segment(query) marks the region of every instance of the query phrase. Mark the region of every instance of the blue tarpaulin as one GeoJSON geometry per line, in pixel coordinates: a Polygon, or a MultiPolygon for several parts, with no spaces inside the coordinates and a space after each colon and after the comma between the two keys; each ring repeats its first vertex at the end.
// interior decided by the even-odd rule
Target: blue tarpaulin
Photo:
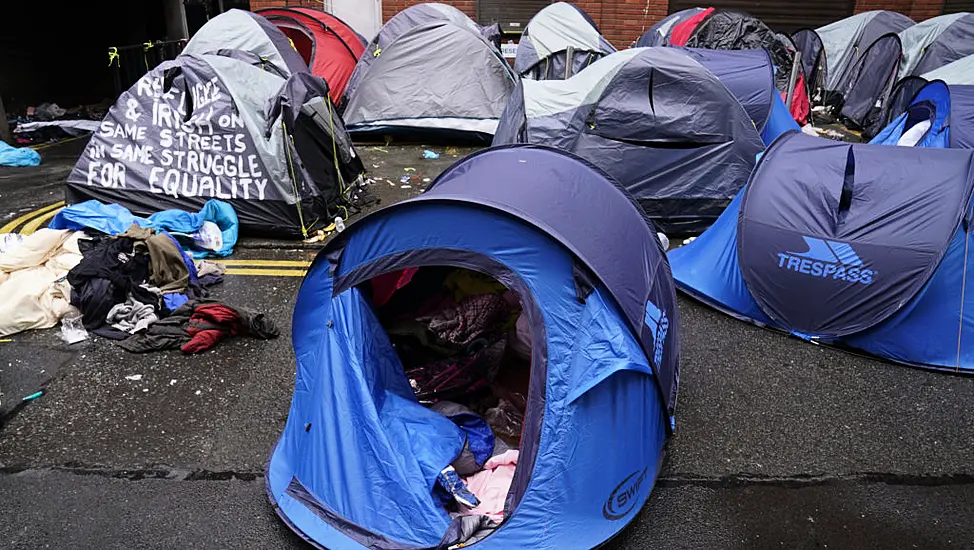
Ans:
{"type": "Polygon", "coordinates": [[[136,216],[127,209],[117,204],[105,204],[95,200],[86,201],[66,207],[58,212],[48,226],[53,229],[70,229],[74,230],[93,229],[111,235],[121,234],[134,225],[177,234],[191,234],[199,230],[205,222],[213,222],[221,229],[223,247],[216,251],[204,250],[192,250],[193,257],[199,258],[230,255],[237,241],[239,224],[236,213],[228,203],[214,199],[207,201],[199,213],[192,213],[179,210],[166,210],[153,214],[147,218],[136,216]]]}
{"type": "Polygon", "coordinates": [[[30,148],[16,148],[0,140],[0,166],[23,167],[31,167],[40,165],[41,159],[38,152],[30,148]]]}

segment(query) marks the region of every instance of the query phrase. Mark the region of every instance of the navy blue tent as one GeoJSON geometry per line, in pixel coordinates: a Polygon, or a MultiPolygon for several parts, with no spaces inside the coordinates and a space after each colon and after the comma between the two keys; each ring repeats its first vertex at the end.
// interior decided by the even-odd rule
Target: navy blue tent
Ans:
{"type": "Polygon", "coordinates": [[[638,208],[604,173],[572,156],[549,148],[519,146],[486,150],[459,161],[441,175],[423,195],[376,212],[349,228],[316,257],[298,295],[293,320],[293,342],[297,365],[295,390],[286,426],[267,466],[267,490],[281,517],[310,543],[333,549],[370,548],[396,549],[443,548],[459,543],[473,532],[479,548],[590,548],[605,542],[631,521],[647,499],[661,463],[661,450],[671,427],[678,382],[679,346],[675,291],[664,251],[638,208]],[[450,514],[433,494],[436,474],[453,462],[464,446],[464,432],[444,416],[420,404],[381,322],[368,283],[382,274],[435,266],[466,268],[491,276],[517,296],[530,329],[530,380],[518,461],[504,508],[503,523],[485,531],[482,516],[450,514]]]}
{"type": "Polygon", "coordinates": [[[974,294],[966,297],[967,278],[974,278],[974,266],[970,266],[971,193],[974,186],[974,151],[952,149],[898,148],[866,144],[846,144],[794,133],[781,137],[763,156],[746,187],[711,228],[693,242],[668,254],[678,288],[706,303],[739,318],[787,332],[804,339],[848,347],[897,362],[926,367],[974,372],[974,294]]]}
{"type": "Polygon", "coordinates": [[[764,50],[736,51],[711,51],[659,47],[627,49],[607,56],[570,79],[554,81],[523,80],[517,85],[501,118],[493,144],[530,143],[553,146],[572,152],[609,173],[640,202],[655,222],[667,233],[697,233],[712,223],[746,181],[758,154],[765,148],[759,131],[776,138],[775,132],[798,128],[786,113],[785,123],[773,113],[785,111],[775,90],[770,59],[764,50]]]}
{"type": "Polygon", "coordinates": [[[850,69],[846,87],[840,90],[843,100],[840,113],[843,118],[870,133],[877,131],[883,112],[883,106],[888,98],[896,80],[897,65],[902,55],[902,48],[899,36],[893,32],[880,37],[869,46],[850,69]]]}
{"type": "Polygon", "coordinates": [[[916,93],[907,108],[870,142],[876,144],[942,148],[948,147],[974,149],[974,86],[949,86],[938,79],[927,84],[916,93]]]}

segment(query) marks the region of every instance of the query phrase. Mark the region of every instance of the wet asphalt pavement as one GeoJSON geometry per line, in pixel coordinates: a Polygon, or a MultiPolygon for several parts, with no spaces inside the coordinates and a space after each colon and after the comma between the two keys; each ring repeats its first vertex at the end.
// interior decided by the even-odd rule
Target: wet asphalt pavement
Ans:
{"type": "MultiPolygon", "coordinates": [[[[928,372],[889,364],[806,343],[744,324],[681,297],[683,356],[677,434],[668,442],[666,463],[648,504],[609,548],[917,548],[972,547],[974,537],[974,378],[928,372]]],[[[177,351],[132,356],[102,338],[68,347],[58,339],[57,329],[18,334],[0,345],[0,386],[6,414],[0,433],[0,548],[304,548],[303,543],[277,519],[264,493],[262,468],[285,422],[293,383],[290,316],[301,278],[268,270],[264,275],[229,274],[212,295],[229,303],[265,313],[282,327],[282,337],[269,341],[236,338],[200,355],[187,357],[177,351]],[[9,405],[42,385],[47,394],[10,412],[9,405]]],[[[84,143],[73,142],[43,150],[44,163],[39,169],[0,169],[0,226],[61,198],[60,184],[84,143]]],[[[417,194],[424,182],[471,149],[430,148],[442,155],[435,161],[421,159],[423,147],[359,147],[374,180],[372,191],[384,205],[417,194]]],[[[311,260],[314,248],[298,243],[244,240],[232,258],[245,264],[254,260],[311,260]]]]}

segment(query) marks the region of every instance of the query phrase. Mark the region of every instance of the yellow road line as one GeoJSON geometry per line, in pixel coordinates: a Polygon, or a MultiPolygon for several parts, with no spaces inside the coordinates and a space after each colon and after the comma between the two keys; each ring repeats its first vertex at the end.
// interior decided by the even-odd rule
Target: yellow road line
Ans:
{"type": "Polygon", "coordinates": [[[23,235],[31,235],[40,228],[42,224],[43,224],[56,215],[61,210],[60,208],[48,212],[32,220],[23,226],[20,232],[23,235]]]}
{"type": "Polygon", "coordinates": [[[90,135],[82,135],[79,136],[68,138],[55,142],[51,143],[47,143],[30,147],[35,150],[40,150],[58,145],[59,145],[80,139],[86,139],[90,138],[90,135]]]}
{"type": "Polygon", "coordinates": [[[253,266],[276,267],[309,267],[312,261],[284,260],[263,260],[225,259],[217,259],[213,261],[223,264],[227,266],[253,266]]]}
{"type": "Polygon", "coordinates": [[[266,269],[236,268],[228,268],[225,274],[234,275],[269,276],[290,277],[302,277],[306,274],[305,270],[266,269]]]}
{"type": "Polygon", "coordinates": [[[64,206],[64,201],[60,201],[53,204],[45,206],[21,216],[13,220],[0,228],[0,233],[9,233],[14,231],[17,227],[33,218],[34,217],[64,206]]]}

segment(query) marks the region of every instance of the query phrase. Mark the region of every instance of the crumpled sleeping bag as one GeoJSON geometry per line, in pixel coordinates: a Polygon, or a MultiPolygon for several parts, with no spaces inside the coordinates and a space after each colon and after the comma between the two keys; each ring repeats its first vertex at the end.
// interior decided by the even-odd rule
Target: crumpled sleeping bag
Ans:
{"type": "Polygon", "coordinates": [[[37,166],[41,163],[41,158],[38,152],[28,147],[22,148],[16,148],[0,140],[0,166],[23,167],[30,167],[37,166]]]}
{"type": "Polygon", "coordinates": [[[74,309],[69,305],[70,287],[67,281],[63,280],[68,271],[81,261],[82,256],[78,248],[78,238],[82,233],[42,229],[22,239],[21,243],[0,254],[0,337],[31,329],[49,328],[55,326],[61,318],[74,309]]]}
{"type": "Polygon", "coordinates": [[[134,224],[139,226],[177,234],[191,234],[201,229],[205,222],[212,222],[218,226],[222,234],[222,247],[215,251],[199,249],[192,249],[193,258],[231,255],[238,238],[239,224],[237,216],[231,205],[223,201],[212,199],[206,202],[199,213],[191,213],[179,210],[167,210],[156,213],[146,218],[136,216],[127,209],[117,204],[105,204],[95,200],[86,201],[66,207],[57,213],[48,226],[52,229],[79,229],[91,228],[110,235],[118,235],[126,231],[134,224]]]}

